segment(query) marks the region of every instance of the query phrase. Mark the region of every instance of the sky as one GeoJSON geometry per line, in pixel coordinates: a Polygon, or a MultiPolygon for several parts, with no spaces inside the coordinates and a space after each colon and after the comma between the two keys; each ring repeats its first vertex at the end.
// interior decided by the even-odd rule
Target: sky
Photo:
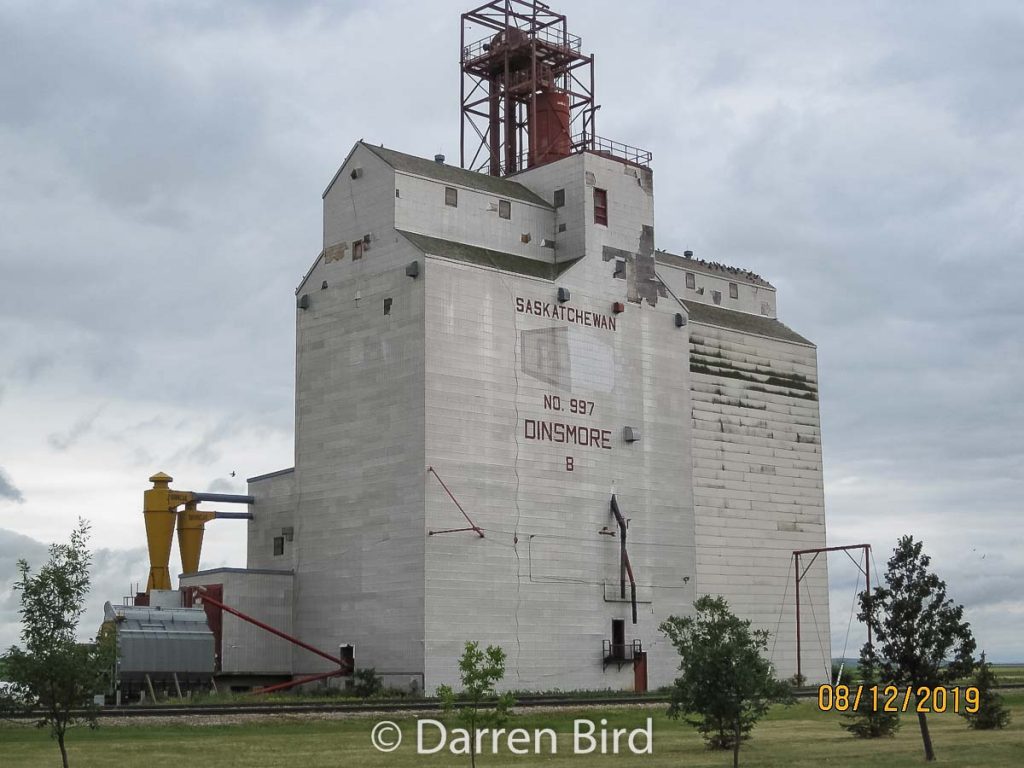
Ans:
{"type": "MultiPolygon", "coordinates": [[[[458,18],[472,3],[432,2],[57,2],[0,2],[0,648],[18,640],[15,560],[45,561],[47,543],[66,540],[79,516],[91,521],[95,585],[82,632],[96,630],[104,599],[118,602],[147,576],[140,497],[152,473],[166,470],[181,489],[245,492],[244,478],[292,465],[295,286],[321,249],[321,193],[354,142],[361,138],[421,156],[459,157],[458,18]]],[[[598,134],[651,150],[656,178],[656,246],[754,270],[777,286],[780,319],[818,344],[828,544],[872,544],[878,570],[902,534],[919,537],[992,661],[1024,662],[1024,444],[1024,301],[1024,7],[1018,2],[764,2],[552,0],[596,59],[598,134]]],[[[865,635],[849,618],[858,573],[842,553],[830,557],[832,654],[854,656],[865,635]]],[[[245,564],[245,524],[220,520],[208,526],[203,567],[245,564]]]]}

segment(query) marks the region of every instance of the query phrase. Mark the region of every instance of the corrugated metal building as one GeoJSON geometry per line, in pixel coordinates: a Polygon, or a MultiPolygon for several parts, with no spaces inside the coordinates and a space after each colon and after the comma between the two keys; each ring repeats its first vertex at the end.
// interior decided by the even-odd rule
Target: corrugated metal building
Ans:
{"type": "Polygon", "coordinates": [[[119,681],[119,694],[127,701],[147,688],[147,675],[150,685],[172,691],[176,685],[184,689],[207,687],[214,671],[214,635],[207,623],[203,609],[181,608],[181,594],[174,590],[175,604],[166,606],[114,606],[108,601],[104,607],[104,621],[114,626],[117,654],[117,677],[119,681]]]}

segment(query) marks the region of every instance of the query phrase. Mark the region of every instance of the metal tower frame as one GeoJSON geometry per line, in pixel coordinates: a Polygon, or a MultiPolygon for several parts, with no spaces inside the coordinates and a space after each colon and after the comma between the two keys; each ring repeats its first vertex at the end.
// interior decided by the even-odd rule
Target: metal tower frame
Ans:
{"type": "Polygon", "coordinates": [[[509,175],[532,165],[534,159],[530,152],[530,115],[536,112],[538,91],[554,90],[569,96],[569,134],[572,153],[593,148],[596,106],[594,102],[594,57],[580,53],[581,38],[568,32],[565,16],[554,12],[539,0],[494,0],[462,15],[460,42],[461,94],[460,159],[461,167],[498,176],[509,175]]]}
{"type": "MultiPolygon", "coordinates": [[[[844,551],[849,558],[849,550],[864,550],[864,567],[860,568],[860,563],[850,558],[864,577],[866,590],[869,594],[871,589],[870,572],[870,544],[852,545],[817,548],[793,551],[795,579],[796,647],[797,675],[798,679],[802,678],[801,652],[800,583],[816,560],[819,554],[837,551],[844,551]],[[800,567],[800,556],[808,554],[814,554],[802,573],[800,567]]],[[[868,646],[872,645],[872,636],[870,624],[868,624],[868,646]]]]}

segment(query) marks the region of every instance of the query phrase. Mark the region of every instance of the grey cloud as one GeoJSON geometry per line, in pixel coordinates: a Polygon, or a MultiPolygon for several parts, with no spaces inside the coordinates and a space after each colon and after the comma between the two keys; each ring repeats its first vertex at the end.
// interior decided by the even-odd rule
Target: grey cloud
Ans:
{"type": "Polygon", "coordinates": [[[22,493],[14,484],[1,466],[0,469],[0,500],[4,500],[17,503],[24,503],[24,497],[22,493]]]}
{"type": "Polygon", "coordinates": [[[228,478],[216,478],[208,484],[205,492],[212,493],[234,493],[238,494],[243,493],[244,489],[243,483],[239,480],[228,478]]]}
{"type": "Polygon", "coordinates": [[[92,431],[95,423],[103,410],[102,406],[78,420],[64,433],[51,433],[47,439],[50,446],[58,451],[65,451],[73,446],[92,431]]]}
{"type": "MultiPolygon", "coordinates": [[[[86,601],[86,609],[79,626],[79,637],[85,639],[93,637],[102,622],[102,609],[104,601],[118,603],[128,594],[134,580],[144,577],[148,570],[148,558],[145,548],[115,549],[95,546],[96,542],[91,542],[94,546],[90,593],[86,601]]],[[[17,642],[20,634],[19,593],[12,588],[17,576],[17,560],[25,559],[33,571],[44,565],[48,557],[48,545],[8,529],[0,528],[0,650],[17,642]]]]}

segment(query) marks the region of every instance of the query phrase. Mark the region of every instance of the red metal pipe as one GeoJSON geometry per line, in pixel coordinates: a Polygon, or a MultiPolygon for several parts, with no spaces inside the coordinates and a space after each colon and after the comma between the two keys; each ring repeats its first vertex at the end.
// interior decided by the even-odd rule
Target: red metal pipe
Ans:
{"type": "Polygon", "coordinates": [[[338,676],[343,674],[343,670],[336,670],[328,672],[304,677],[266,687],[252,691],[252,695],[271,693],[289,689],[293,687],[307,683],[338,676]]]}
{"type": "MultiPolygon", "coordinates": [[[[196,589],[202,593],[201,599],[209,602],[227,612],[241,619],[290,642],[300,647],[337,664],[341,667],[346,667],[347,663],[340,658],[333,656],[290,635],[241,612],[208,595],[205,587],[197,585],[196,589]]],[[[337,674],[348,670],[338,670],[337,674]]]]}
{"type": "Polygon", "coordinates": [[[799,681],[802,676],[801,663],[800,615],[800,604],[799,585],[800,581],[799,562],[800,552],[794,552],[795,584],[796,629],[796,650],[797,672],[797,680],[799,681]]]}
{"type": "Polygon", "coordinates": [[[870,544],[859,544],[855,545],[849,545],[828,547],[799,550],[794,551],[794,553],[799,555],[826,552],[840,551],[845,550],[870,548],[870,544]]]}
{"type": "MultiPolygon", "coordinates": [[[[626,548],[626,533],[627,529],[626,522],[619,509],[615,494],[613,494],[611,500],[611,510],[616,519],[620,529],[620,567],[628,576],[630,584],[631,596],[632,618],[632,623],[637,625],[637,608],[636,585],[634,575],[631,566],[626,548]]],[[[624,593],[624,582],[621,589],[624,593]]]]}
{"type": "MultiPolygon", "coordinates": [[[[820,553],[824,553],[860,549],[864,551],[865,564],[863,571],[867,592],[870,597],[870,544],[858,544],[797,550],[793,550],[795,577],[796,628],[797,675],[800,676],[802,671],[801,663],[800,610],[800,583],[820,553]],[[803,573],[800,572],[800,556],[813,553],[814,557],[803,573]]],[[[872,634],[870,622],[867,623],[868,646],[872,647],[872,634]]],[[[854,561],[851,556],[851,561],[860,568],[859,561],[854,561]]]]}
{"type": "Polygon", "coordinates": [[[473,530],[482,538],[486,537],[483,532],[473,521],[444,482],[433,468],[432,466],[428,466],[428,472],[433,474],[451,499],[455,504],[470,525],[470,529],[451,529],[443,531],[437,531],[431,532],[431,534],[440,533],[456,532],[466,530],[473,530]]]}

